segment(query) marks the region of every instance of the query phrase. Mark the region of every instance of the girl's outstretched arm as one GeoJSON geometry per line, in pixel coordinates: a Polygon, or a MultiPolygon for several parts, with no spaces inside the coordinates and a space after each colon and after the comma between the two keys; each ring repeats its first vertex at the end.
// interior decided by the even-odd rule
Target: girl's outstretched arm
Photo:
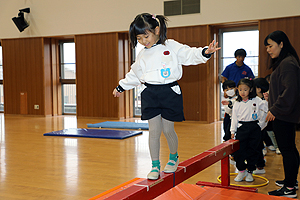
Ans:
{"type": "Polygon", "coordinates": [[[209,45],[207,50],[206,48],[205,54],[212,54],[222,48],[220,47],[216,47],[218,46],[218,42],[216,42],[216,44],[214,39],[209,45]]]}

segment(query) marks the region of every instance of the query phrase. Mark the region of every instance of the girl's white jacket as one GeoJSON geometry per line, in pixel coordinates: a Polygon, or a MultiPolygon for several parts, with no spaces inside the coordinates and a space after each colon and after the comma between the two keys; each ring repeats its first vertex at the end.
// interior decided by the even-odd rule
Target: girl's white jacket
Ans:
{"type": "Polygon", "coordinates": [[[209,58],[204,57],[202,54],[203,48],[199,48],[191,47],[182,44],[170,39],[165,41],[165,45],[159,44],[154,46],[149,49],[145,48],[140,51],[134,64],[132,64],[131,69],[126,75],[125,78],[119,81],[119,85],[125,90],[129,90],[141,84],[146,82],[152,84],[167,84],[179,80],[182,76],[182,65],[195,65],[203,63],[206,63],[209,58]]]}
{"type": "Polygon", "coordinates": [[[258,97],[256,97],[252,99],[245,102],[243,101],[240,102],[236,101],[233,107],[232,111],[231,126],[230,130],[231,134],[235,134],[237,130],[237,128],[241,126],[242,124],[238,121],[243,121],[247,122],[252,121],[256,121],[256,120],[260,123],[258,123],[262,130],[266,127],[267,123],[265,120],[268,110],[268,102],[258,97]],[[257,116],[257,118],[254,117],[257,116]]]}

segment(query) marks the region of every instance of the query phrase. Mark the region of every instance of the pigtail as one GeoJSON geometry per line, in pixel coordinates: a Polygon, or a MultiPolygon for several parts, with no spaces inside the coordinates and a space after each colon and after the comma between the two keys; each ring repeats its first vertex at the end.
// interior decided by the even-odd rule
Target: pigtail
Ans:
{"type": "Polygon", "coordinates": [[[160,34],[160,40],[162,44],[165,44],[165,42],[167,39],[167,23],[168,19],[165,16],[161,15],[156,15],[155,18],[156,16],[156,20],[157,18],[159,22],[160,34]]]}
{"type": "Polygon", "coordinates": [[[136,46],[137,44],[136,33],[135,35],[134,25],[134,21],[130,24],[129,33],[129,41],[132,49],[133,47],[133,50],[136,46]]]}

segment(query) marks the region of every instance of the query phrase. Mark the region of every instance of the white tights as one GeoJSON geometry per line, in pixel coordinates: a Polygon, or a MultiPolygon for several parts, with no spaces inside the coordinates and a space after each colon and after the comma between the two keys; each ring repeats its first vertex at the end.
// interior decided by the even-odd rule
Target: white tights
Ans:
{"type": "Polygon", "coordinates": [[[174,154],[177,152],[178,148],[178,138],[176,133],[174,129],[174,122],[165,119],[160,116],[162,115],[158,115],[158,116],[148,120],[149,124],[149,144],[150,154],[152,161],[157,160],[159,160],[160,144],[160,138],[162,130],[167,140],[170,152],[170,153],[174,154]]]}

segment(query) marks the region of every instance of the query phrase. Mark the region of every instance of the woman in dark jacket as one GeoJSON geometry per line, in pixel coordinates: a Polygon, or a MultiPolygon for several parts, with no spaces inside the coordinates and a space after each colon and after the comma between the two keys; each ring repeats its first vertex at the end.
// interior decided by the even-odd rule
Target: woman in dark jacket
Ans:
{"type": "Polygon", "coordinates": [[[299,153],[296,147],[295,141],[296,125],[299,121],[300,117],[300,75],[299,58],[296,52],[285,33],[281,31],[274,31],[265,38],[264,43],[270,56],[270,67],[273,71],[270,80],[270,87],[268,99],[269,105],[269,111],[266,118],[267,121],[274,121],[273,126],[273,130],[280,150],[282,154],[285,179],[276,181],[275,184],[282,187],[277,190],[267,193],[270,195],[290,197],[297,197],[296,190],[298,187],[297,177],[299,168],[299,153]]]}

